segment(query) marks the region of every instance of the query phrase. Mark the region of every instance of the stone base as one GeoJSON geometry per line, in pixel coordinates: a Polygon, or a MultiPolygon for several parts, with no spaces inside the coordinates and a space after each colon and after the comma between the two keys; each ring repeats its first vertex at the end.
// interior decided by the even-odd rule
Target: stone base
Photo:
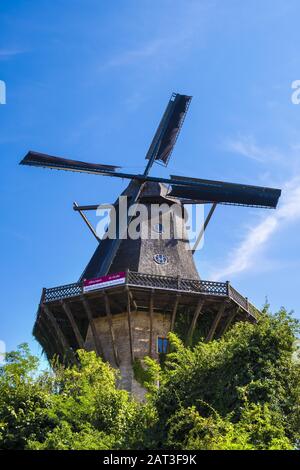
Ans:
{"type": "MultiPolygon", "coordinates": [[[[124,389],[130,392],[138,399],[143,401],[145,394],[145,390],[135,379],[132,364],[129,330],[127,312],[119,314],[112,315],[112,327],[115,340],[115,346],[120,364],[116,363],[114,356],[113,343],[109,325],[108,317],[101,316],[94,319],[97,332],[103,351],[103,359],[111,364],[112,367],[120,370],[121,377],[119,383],[120,388],[124,389]]],[[[152,347],[150,353],[150,316],[148,312],[140,311],[131,312],[132,346],[133,355],[134,359],[142,359],[146,356],[150,356],[155,359],[159,359],[157,344],[158,337],[166,337],[170,329],[171,316],[168,314],[153,312],[152,337],[152,347]]],[[[86,350],[93,350],[93,338],[91,329],[89,326],[87,333],[85,344],[86,350]]]]}

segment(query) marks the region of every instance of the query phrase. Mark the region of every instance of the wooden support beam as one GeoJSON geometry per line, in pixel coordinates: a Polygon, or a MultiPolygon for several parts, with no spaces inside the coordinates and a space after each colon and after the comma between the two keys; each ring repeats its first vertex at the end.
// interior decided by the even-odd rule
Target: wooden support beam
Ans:
{"type": "Polygon", "coordinates": [[[73,201],[73,209],[79,212],[80,215],[88,227],[91,232],[98,242],[102,241],[101,240],[98,236],[96,232],[89,221],[85,215],[82,211],[82,210],[75,201],[74,203],[73,201]]]}
{"type": "Polygon", "coordinates": [[[223,302],[220,306],[217,314],[216,314],[210,329],[205,341],[208,342],[212,340],[213,338],[220,321],[225,310],[226,304],[226,302],[223,302]]]}
{"type": "Polygon", "coordinates": [[[42,348],[42,350],[49,362],[51,361],[54,355],[54,353],[49,347],[49,345],[45,337],[39,332],[39,336],[38,341],[40,345],[42,348]]]}
{"type": "Polygon", "coordinates": [[[223,336],[228,330],[237,314],[239,313],[240,309],[240,307],[236,307],[238,308],[234,308],[229,314],[227,318],[227,320],[224,325],[223,329],[220,336],[223,336]]]}
{"type": "Polygon", "coordinates": [[[200,298],[198,301],[194,314],[190,327],[187,337],[186,342],[187,346],[188,345],[192,343],[193,336],[196,324],[199,316],[202,312],[202,310],[205,300],[200,298]]]}
{"type": "Polygon", "coordinates": [[[202,227],[199,233],[196,241],[194,245],[192,250],[192,254],[194,254],[198,246],[201,241],[208,224],[217,206],[217,203],[213,203],[208,214],[202,227]]]}
{"type": "Polygon", "coordinates": [[[138,309],[136,301],[134,299],[133,295],[131,291],[129,291],[129,295],[132,303],[134,307],[134,310],[137,312],[138,309]]]}
{"type": "Polygon", "coordinates": [[[91,309],[89,304],[87,300],[84,296],[81,296],[81,300],[86,314],[88,319],[92,334],[93,341],[94,345],[94,348],[98,355],[103,357],[102,358],[105,360],[103,352],[103,350],[99,336],[98,336],[96,327],[91,309]]]}
{"type": "Polygon", "coordinates": [[[173,308],[171,319],[170,331],[172,332],[173,331],[175,326],[176,316],[178,308],[179,301],[180,295],[176,295],[176,296],[173,308]]]}
{"type": "Polygon", "coordinates": [[[70,346],[55,317],[52,312],[50,308],[47,304],[43,304],[43,310],[44,310],[54,329],[61,344],[64,350],[65,351],[69,350],[70,346]]]}
{"type": "Polygon", "coordinates": [[[99,207],[102,204],[100,203],[96,205],[88,205],[80,206],[76,203],[74,201],[73,206],[73,210],[76,211],[86,211],[91,210],[96,211],[99,207]]]}
{"type": "Polygon", "coordinates": [[[113,327],[112,316],[111,312],[110,303],[108,295],[104,292],[104,296],[105,304],[106,314],[108,321],[109,328],[112,345],[113,353],[115,362],[118,367],[119,365],[119,360],[118,353],[116,345],[114,332],[113,327]]]}
{"type": "Polygon", "coordinates": [[[54,352],[49,345],[49,344],[46,337],[43,335],[39,327],[37,332],[38,336],[38,341],[42,348],[43,352],[46,356],[46,357],[49,361],[49,363],[52,359],[55,353],[54,352]]]}
{"type": "Polygon", "coordinates": [[[57,336],[62,347],[63,352],[64,352],[63,356],[70,356],[71,349],[69,344],[55,317],[52,312],[48,304],[43,304],[42,308],[46,314],[57,336]]]}
{"type": "Polygon", "coordinates": [[[153,356],[152,352],[153,342],[153,309],[154,293],[152,289],[150,296],[149,311],[149,356],[151,357],[153,356]]]}
{"type": "Polygon", "coordinates": [[[134,361],[133,342],[132,326],[131,321],[131,300],[130,291],[128,291],[127,294],[127,315],[129,334],[129,341],[131,360],[133,364],[134,361]]]}
{"type": "MultiPolygon", "coordinates": [[[[170,332],[173,332],[175,327],[176,315],[177,313],[180,296],[180,294],[177,294],[175,298],[175,302],[174,303],[171,317],[170,328],[170,332]]],[[[167,351],[169,354],[170,350],[170,342],[168,342],[167,351]]]]}
{"type": "Polygon", "coordinates": [[[53,328],[46,314],[45,312],[44,315],[40,315],[39,319],[39,323],[45,332],[46,339],[47,341],[47,345],[50,351],[52,348],[53,356],[55,355],[59,356],[63,358],[64,354],[64,351],[58,339],[57,335],[53,332],[53,328]]]}
{"type": "Polygon", "coordinates": [[[50,356],[51,360],[56,353],[57,355],[56,349],[52,342],[50,341],[49,340],[49,334],[47,329],[44,324],[40,318],[36,325],[36,336],[38,340],[41,344],[43,348],[46,353],[47,357],[50,356]]]}
{"type": "Polygon", "coordinates": [[[77,343],[79,349],[84,349],[84,341],[81,334],[77,324],[72,313],[70,306],[66,302],[62,300],[61,303],[63,309],[70,323],[74,333],[77,343]]]}
{"type": "Polygon", "coordinates": [[[120,311],[117,313],[122,313],[124,312],[124,308],[126,308],[123,304],[123,306],[112,297],[113,294],[111,295],[106,294],[108,295],[110,304],[112,308],[116,308],[116,310],[120,311]]]}

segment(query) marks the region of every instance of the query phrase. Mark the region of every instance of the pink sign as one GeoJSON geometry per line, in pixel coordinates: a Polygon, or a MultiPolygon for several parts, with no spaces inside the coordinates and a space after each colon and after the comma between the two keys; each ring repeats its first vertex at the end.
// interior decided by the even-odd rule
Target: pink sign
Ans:
{"type": "Polygon", "coordinates": [[[115,274],[111,274],[97,278],[86,280],[84,280],[83,285],[83,292],[87,292],[98,289],[102,289],[108,287],[124,284],[126,279],[126,273],[124,272],[120,272],[115,274]]]}

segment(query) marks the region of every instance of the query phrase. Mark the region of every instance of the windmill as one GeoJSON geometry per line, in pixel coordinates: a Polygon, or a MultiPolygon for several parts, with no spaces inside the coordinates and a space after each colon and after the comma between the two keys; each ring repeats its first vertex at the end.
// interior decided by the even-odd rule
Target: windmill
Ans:
{"type": "MultiPolygon", "coordinates": [[[[150,171],[154,163],[168,164],[191,101],[190,96],[173,93],[171,97],[146,155],[147,162],[143,174],[133,174],[122,172],[118,166],[72,160],[30,151],[20,163],[24,165],[45,167],[60,170],[72,171],[131,180],[122,195],[127,197],[129,209],[141,202],[147,206],[159,202],[180,207],[182,215],[186,204],[212,204],[193,249],[187,251],[188,240],[184,233],[181,238],[175,240],[174,233],[180,219],[172,218],[171,239],[166,239],[163,235],[164,228],[159,219],[154,222],[150,216],[142,222],[159,234],[155,239],[133,240],[126,236],[134,216],[127,212],[125,223],[117,226],[117,237],[100,239],[83,212],[97,209],[98,205],[80,206],[74,203],[73,210],[78,211],[96,238],[98,244],[94,254],[77,282],[72,284],[43,290],[34,332],[49,358],[56,354],[63,360],[71,360],[77,348],[94,349],[114,366],[120,368],[122,376],[122,386],[138,394],[142,392],[133,376],[132,363],[148,354],[156,358],[167,350],[166,334],[176,328],[176,319],[180,313],[186,321],[185,341],[191,344],[196,331],[201,331],[207,341],[224,333],[233,321],[244,319],[255,322],[258,311],[228,283],[224,283],[200,280],[193,258],[193,254],[218,203],[264,208],[276,208],[281,193],[278,189],[172,175],[168,178],[150,176],[150,171]],[[204,325],[202,331],[199,318],[203,319],[204,325]]],[[[119,198],[113,205],[119,221],[120,211],[119,198]]]]}

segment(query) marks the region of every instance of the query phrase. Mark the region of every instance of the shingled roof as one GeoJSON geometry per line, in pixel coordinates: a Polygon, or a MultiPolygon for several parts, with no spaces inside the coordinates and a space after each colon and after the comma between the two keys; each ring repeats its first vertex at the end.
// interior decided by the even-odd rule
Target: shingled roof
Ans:
{"type": "MultiPolygon", "coordinates": [[[[115,257],[111,265],[109,272],[114,273],[128,269],[138,272],[163,275],[180,276],[189,279],[200,279],[194,262],[192,253],[189,248],[189,242],[186,235],[179,239],[174,238],[175,224],[183,222],[176,217],[171,220],[171,239],[163,239],[162,234],[160,234],[158,239],[151,238],[134,240],[129,238],[122,241],[115,257]],[[158,254],[164,255],[168,261],[164,264],[158,264],[153,258],[158,254]]],[[[144,185],[138,202],[145,204],[150,210],[150,204],[155,203],[160,204],[164,203],[170,206],[176,203],[184,210],[182,204],[179,199],[167,196],[168,189],[163,183],[148,182],[144,185]]],[[[112,243],[111,239],[104,239],[100,243],[86,268],[81,276],[80,280],[98,277],[104,274],[101,270],[102,259],[112,243]]],[[[132,190],[135,183],[133,180],[121,195],[130,196],[132,190]]],[[[149,209],[149,219],[144,223],[149,224],[149,232],[153,231],[155,222],[151,218],[149,209]]]]}

